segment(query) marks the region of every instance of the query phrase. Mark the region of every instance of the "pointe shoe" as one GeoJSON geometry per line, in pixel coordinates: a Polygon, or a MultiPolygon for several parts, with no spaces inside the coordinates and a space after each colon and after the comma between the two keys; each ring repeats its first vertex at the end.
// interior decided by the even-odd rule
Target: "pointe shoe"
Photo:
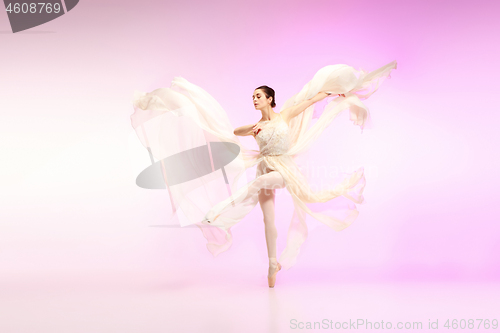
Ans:
{"type": "Polygon", "coordinates": [[[212,218],[208,217],[208,214],[202,219],[201,224],[206,225],[211,225],[212,223],[212,218]]]}
{"type": "Polygon", "coordinates": [[[277,267],[276,267],[275,271],[271,277],[268,277],[268,284],[270,288],[274,288],[276,280],[276,278],[278,271],[280,271],[282,267],[280,263],[277,263],[277,267]]]}

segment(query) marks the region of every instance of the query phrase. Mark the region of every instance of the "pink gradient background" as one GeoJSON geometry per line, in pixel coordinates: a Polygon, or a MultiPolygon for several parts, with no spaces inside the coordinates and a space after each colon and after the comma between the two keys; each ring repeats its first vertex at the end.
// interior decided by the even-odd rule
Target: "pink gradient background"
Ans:
{"type": "MultiPolygon", "coordinates": [[[[234,245],[215,259],[209,252],[199,229],[162,227],[170,206],[167,191],[144,190],[135,185],[135,176],[149,164],[147,152],[140,144],[130,124],[132,92],[167,87],[175,76],[181,76],[207,90],[225,108],[234,128],[260,119],[250,100],[254,88],[265,83],[277,90],[277,112],[285,100],[300,90],[321,66],[342,63],[371,71],[395,59],[399,67],[367,102],[375,127],[362,133],[342,113],[312,149],[314,153],[328,152],[322,162],[327,166],[349,170],[363,164],[367,171],[366,204],[359,206],[360,216],[350,227],[338,234],[310,218],[310,234],[299,255],[297,264],[279,277],[281,285],[344,283],[498,283],[500,279],[500,243],[498,154],[500,110],[497,105],[500,50],[498,39],[500,2],[494,1],[416,1],[98,1],[81,1],[75,9],[55,21],[12,35],[6,13],[0,14],[1,62],[0,100],[2,111],[1,151],[2,157],[0,228],[0,280],[14,292],[58,282],[59,286],[108,282],[113,285],[147,278],[155,288],[185,288],[187,284],[209,284],[239,278],[245,286],[259,281],[264,289],[268,261],[260,206],[233,228],[234,245]]],[[[288,195],[277,195],[278,252],[283,251],[292,204],[288,195]]],[[[415,303],[413,308],[424,311],[425,303],[415,303]]],[[[258,147],[250,136],[241,140],[258,147]]]]}

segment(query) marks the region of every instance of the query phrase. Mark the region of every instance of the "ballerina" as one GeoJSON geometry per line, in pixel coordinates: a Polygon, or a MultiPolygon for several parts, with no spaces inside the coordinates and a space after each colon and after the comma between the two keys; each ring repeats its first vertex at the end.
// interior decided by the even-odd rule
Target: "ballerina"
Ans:
{"type": "MultiPolygon", "coordinates": [[[[288,269],[294,265],[301,246],[307,237],[306,213],[336,231],[345,230],[359,215],[356,205],[364,202],[362,193],[366,184],[363,167],[347,175],[339,184],[327,184],[326,189],[314,191],[301,170],[306,168],[296,163],[296,157],[302,155],[342,110],[349,110],[351,120],[362,129],[370,125],[370,114],[361,100],[367,98],[376,91],[381,83],[397,65],[394,61],[372,72],[358,71],[348,65],[332,65],[321,68],[301,91],[286,101],[279,113],[274,112],[275,102],[275,91],[266,85],[255,89],[252,96],[255,109],[261,111],[262,117],[257,123],[239,127],[233,130],[225,112],[215,99],[202,89],[180,77],[175,78],[170,88],[161,88],[149,93],[136,93],[134,100],[135,113],[131,116],[133,125],[143,144],[151,149],[151,144],[145,136],[145,123],[160,114],[173,112],[177,115],[186,115],[210,136],[209,141],[219,141],[236,145],[241,149],[236,159],[243,167],[225,170],[221,168],[222,173],[214,172],[206,176],[200,176],[200,183],[171,186],[171,195],[178,203],[174,208],[181,207],[183,212],[191,214],[192,223],[199,227],[207,241],[207,248],[215,256],[227,250],[232,244],[231,228],[240,221],[259,203],[263,212],[266,239],[269,261],[268,286],[274,288],[277,274],[283,268],[288,269]],[[287,236],[287,244],[278,261],[276,248],[277,232],[275,224],[275,189],[286,188],[293,200],[294,212],[287,236]],[[202,219],[192,212],[204,210],[203,202],[211,201],[208,197],[203,200],[202,193],[222,194],[213,188],[205,177],[210,177],[210,181],[223,177],[230,194],[206,211],[202,219]],[[241,144],[236,136],[254,136],[259,146],[259,151],[248,149],[241,144]],[[257,165],[256,178],[240,187],[237,182],[247,169],[257,165]],[[322,108],[315,108],[317,102],[331,95],[336,96],[322,108]],[[348,198],[347,203],[333,200],[340,197],[348,198]],[[309,127],[313,118],[317,118],[316,122],[309,127]]],[[[165,139],[160,143],[165,146],[165,139]]]]}
{"type": "MultiPolygon", "coordinates": [[[[332,94],[329,92],[319,92],[312,98],[281,111],[280,113],[275,113],[273,109],[276,105],[275,100],[275,90],[265,85],[256,88],[252,96],[255,109],[261,111],[262,117],[256,124],[252,124],[240,127],[234,130],[234,134],[238,136],[254,136],[259,145],[261,153],[267,156],[280,156],[288,150],[290,145],[288,134],[288,124],[290,120],[304,111],[313,104],[332,94]]],[[[281,264],[277,261],[277,250],[276,243],[278,234],[275,222],[275,190],[285,187],[285,181],[282,175],[277,171],[270,168],[262,161],[259,165],[259,175],[267,174],[267,176],[260,176],[259,181],[254,183],[245,194],[245,198],[236,201],[244,201],[257,193],[259,203],[263,213],[265,228],[265,235],[269,260],[268,281],[269,287],[273,288],[275,284],[277,272],[282,268],[281,264]]],[[[209,212],[203,223],[212,223],[209,212]]],[[[337,95],[345,97],[344,93],[337,95]]]]}

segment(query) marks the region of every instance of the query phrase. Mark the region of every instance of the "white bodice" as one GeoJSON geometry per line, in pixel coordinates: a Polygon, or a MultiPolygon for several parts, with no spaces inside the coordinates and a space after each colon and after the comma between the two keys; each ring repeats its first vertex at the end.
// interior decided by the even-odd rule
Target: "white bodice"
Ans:
{"type": "Polygon", "coordinates": [[[270,155],[272,156],[281,155],[287,152],[290,147],[289,128],[285,121],[282,118],[280,114],[279,116],[274,119],[261,122],[266,124],[264,126],[261,130],[255,137],[260,149],[260,153],[263,155],[270,155]]]}

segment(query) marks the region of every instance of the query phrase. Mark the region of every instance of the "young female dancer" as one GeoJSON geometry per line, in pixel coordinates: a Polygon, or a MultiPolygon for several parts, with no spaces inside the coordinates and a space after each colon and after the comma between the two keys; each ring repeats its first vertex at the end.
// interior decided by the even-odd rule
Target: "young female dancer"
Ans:
{"type": "MultiPolygon", "coordinates": [[[[256,139],[262,151],[265,146],[267,156],[278,156],[285,152],[289,149],[290,143],[288,135],[288,124],[290,120],[304,111],[310,106],[332,94],[328,92],[320,92],[315,96],[293,107],[288,108],[276,114],[273,109],[276,105],[275,100],[275,90],[265,85],[256,88],[252,96],[255,109],[260,110],[262,114],[262,118],[255,124],[240,127],[234,130],[235,135],[242,136],[253,135],[256,139]],[[272,143],[269,143],[271,137],[266,129],[267,124],[274,121],[278,122],[277,126],[281,126],[282,130],[274,130],[272,143]]],[[[259,166],[262,174],[270,174],[266,177],[262,177],[260,183],[255,183],[253,189],[258,191],[258,199],[263,213],[265,228],[265,233],[269,262],[268,281],[269,287],[274,287],[276,279],[276,275],[281,268],[281,264],[277,262],[277,251],[276,244],[278,233],[275,224],[275,190],[285,187],[285,181],[279,172],[268,168],[264,161],[259,166]]]]}

